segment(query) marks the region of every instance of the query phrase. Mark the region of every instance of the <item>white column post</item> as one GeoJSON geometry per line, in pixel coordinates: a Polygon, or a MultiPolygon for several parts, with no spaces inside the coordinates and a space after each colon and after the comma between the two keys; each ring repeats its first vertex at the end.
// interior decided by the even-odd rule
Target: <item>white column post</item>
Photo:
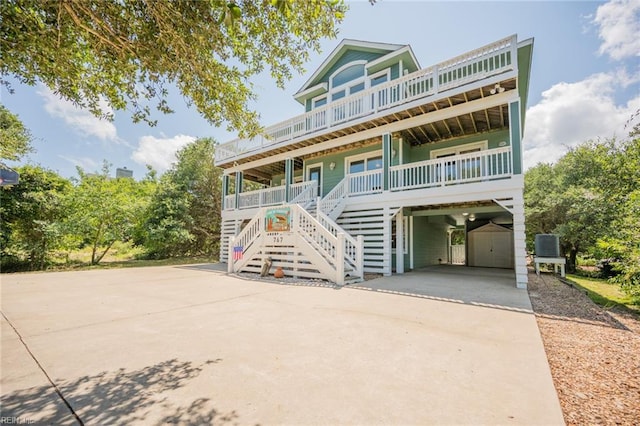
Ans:
{"type": "Polygon", "coordinates": [[[527,289],[528,280],[528,274],[526,262],[526,247],[524,202],[522,192],[513,197],[513,227],[514,249],[514,267],[516,275],[516,284],[517,288],[527,289]]]}
{"type": "Polygon", "coordinates": [[[235,237],[231,236],[228,241],[229,241],[228,250],[228,256],[227,269],[228,273],[232,273],[234,272],[233,267],[234,269],[233,246],[234,248],[235,237]]]}
{"type": "Polygon", "coordinates": [[[336,266],[336,284],[340,285],[344,285],[345,279],[344,261],[345,247],[345,237],[344,233],[340,232],[337,235],[336,260],[335,258],[336,266]]]}
{"type": "Polygon", "coordinates": [[[364,235],[357,235],[357,242],[356,259],[358,267],[358,272],[359,277],[364,279],[364,235]]]}
{"type": "Polygon", "coordinates": [[[404,274],[404,216],[401,208],[396,217],[396,274],[404,274]]]}

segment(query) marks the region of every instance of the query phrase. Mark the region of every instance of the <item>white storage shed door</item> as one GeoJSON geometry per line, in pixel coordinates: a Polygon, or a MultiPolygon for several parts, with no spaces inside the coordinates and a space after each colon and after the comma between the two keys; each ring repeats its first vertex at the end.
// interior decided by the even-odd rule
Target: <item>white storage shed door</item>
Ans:
{"type": "Polygon", "coordinates": [[[513,235],[512,231],[501,226],[490,223],[474,230],[469,232],[468,236],[469,244],[469,266],[503,268],[513,268],[513,235]]]}

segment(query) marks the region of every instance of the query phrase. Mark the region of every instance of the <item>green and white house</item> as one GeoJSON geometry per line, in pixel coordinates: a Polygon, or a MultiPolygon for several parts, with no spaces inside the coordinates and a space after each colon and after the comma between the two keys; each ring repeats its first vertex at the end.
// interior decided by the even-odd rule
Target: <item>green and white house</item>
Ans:
{"type": "Polygon", "coordinates": [[[267,256],[288,275],[323,278],[342,284],[361,280],[365,272],[389,275],[438,264],[458,264],[476,267],[508,268],[514,270],[515,284],[522,289],[527,285],[523,191],[524,184],[522,138],[534,40],[518,41],[514,35],[436,64],[422,68],[409,45],[343,40],[294,96],[304,113],[265,129],[264,135],[251,139],[236,139],[217,146],[215,164],[224,169],[221,252],[221,260],[228,263],[229,271],[259,271],[267,256]],[[244,191],[248,180],[261,185],[263,189],[244,191]]]}

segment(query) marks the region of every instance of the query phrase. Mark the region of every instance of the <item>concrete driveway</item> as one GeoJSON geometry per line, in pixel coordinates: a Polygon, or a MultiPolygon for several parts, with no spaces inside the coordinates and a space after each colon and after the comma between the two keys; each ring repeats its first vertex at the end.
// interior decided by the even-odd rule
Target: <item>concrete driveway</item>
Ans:
{"type": "Polygon", "coordinates": [[[564,423],[535,319],[530,311],[527,291],[513,289],[515,304],[499,299],[477,301],[464,299],[477,289],[461,290],[475,278],[458,279],[454,292],[432,295],[406,291],[429,274],[415,273],[369,281],[354,288],[335,289],[323,286],[284,285],[230,277],[217,265],[202,265],[1,276],[2,337],[1,383],[2,417],[35,424],[199,424],[560,424],[564,423]]]}

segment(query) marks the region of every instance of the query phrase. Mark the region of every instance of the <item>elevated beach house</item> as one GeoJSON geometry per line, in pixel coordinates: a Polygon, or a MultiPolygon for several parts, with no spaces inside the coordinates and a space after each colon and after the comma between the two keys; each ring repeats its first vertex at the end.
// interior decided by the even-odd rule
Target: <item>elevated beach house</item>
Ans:
{"type": "Polygon", "coordinates": [[[526,288],[527,280],[523,194],[522,140],[533,47],[533,39],[521,41],[514,35],[434,65],[422,68],[409,45],[343,40],[294,96],[304,113],[265,129],[264,135],[251,139],[236,139],[217,146],[215,164],[224,169],[221,250],[221,261],[227,262],[229,271],[260,271],[267,257],[287,275],[322,278],[341,284],[359,281],[368,272],[389,275],[440,264],[456,264],[474,267],[513,269],[516,286],[526,288]]]}

